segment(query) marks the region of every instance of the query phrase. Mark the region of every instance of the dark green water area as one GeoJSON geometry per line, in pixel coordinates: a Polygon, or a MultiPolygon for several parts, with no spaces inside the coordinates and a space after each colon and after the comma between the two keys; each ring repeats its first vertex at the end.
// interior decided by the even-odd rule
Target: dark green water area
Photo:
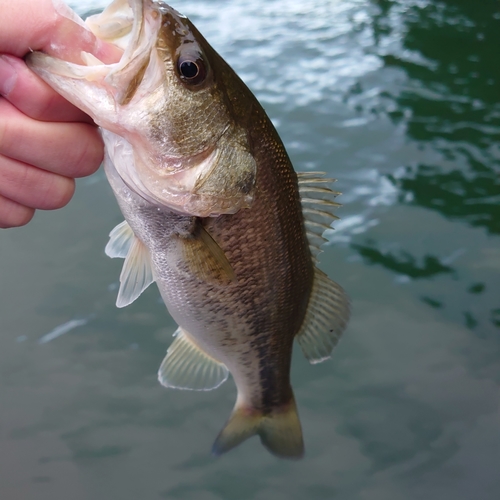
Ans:
{"type": "MultiPolygon", "coordinates": [[[[311,367],[298,350],[294,353],[292,379],[306,440],[306,458],[299,462],[280,461],[267,453],[255,438],[218,460],[210,457],[210,445],[234,406],[235,389],[231,379],[216,391],[200,393],[164,389],[156,382],[156,372],[176,328],[153,286],[127,309],[114,308],[121,262],[108,259],[103,252],[110,229],[123,220],[102,171],[79,182],[76,196],[67,208],[53,213],[39,213],[28,227],[0,232],[0,499],[5,500],[223,500],[450,500],[498,500],[500,493],[500,5],[497,0],[234,0],[187,0],[173,5],[191,18],[258,96],[281,134],[297,170],[321,170],[336,178],[342,207],[321,258],[321,268],[344,287],[352,298],[352,320],[331,361],[311,367]]],[[[105,5],[103,1],[72,3],[80,13],[105,5]]]]}

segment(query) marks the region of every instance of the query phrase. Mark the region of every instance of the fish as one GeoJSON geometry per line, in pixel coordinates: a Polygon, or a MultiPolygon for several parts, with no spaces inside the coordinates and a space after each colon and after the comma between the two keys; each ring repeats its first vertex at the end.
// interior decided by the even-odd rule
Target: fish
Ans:
{"type": "Polygon", "coordinates": [[[106,65],[91,53],[76,53],[72,63],[42,52],[33,52],[26,57],[27,65],[61,95],[92,117],[100,129],[105,147],[104,170],[125,220],[112,230],[105,252],[110,257],[124,259],[116,305],[122,308],[135,301],[154,281],[168,310],[178,327],[157,375],[161,384],[168,388],[207,391],[217,388],[232,375],[238,393],[233,411],[214,443],[212,453],[218,457],[256,434],[266,449],[279,458],[299,459],[304,455],[304,439],[290,379],[292,351],[295,339],[312,365],[329,359],[348,322],[351,304],[345,291],[316,266],[326,230],[331,227],[338,205],[331,180],[321,172],[296,172],[275,127],[254,95],[221,56],[213,49],[189,19],[160,0],[114,0],[102,13],[86,18],[85,25],[98,38],[123,50],[120,60],[106,65]]]}

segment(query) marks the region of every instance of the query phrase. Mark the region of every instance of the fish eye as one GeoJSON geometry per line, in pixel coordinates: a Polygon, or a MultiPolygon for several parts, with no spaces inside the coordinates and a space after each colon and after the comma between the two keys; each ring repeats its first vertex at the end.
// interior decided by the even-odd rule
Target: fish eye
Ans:
{"type": "Polygon", "coordinates": [[[180,65],[179,69],[182,76],[187,79],[192,79],[197,77],[200,71],[200,69],[196,62],[190,61],[183,61],[180,65]]]}
{"type": "Polygon", "coordinates": [[[177,63],[177,70],[182,81],[191,85],[199,85],[205,80],[207,73],[205,63],[201,57],[195,57],[192,55],[187,55],[185,56],[180,56],[177,63]]]}

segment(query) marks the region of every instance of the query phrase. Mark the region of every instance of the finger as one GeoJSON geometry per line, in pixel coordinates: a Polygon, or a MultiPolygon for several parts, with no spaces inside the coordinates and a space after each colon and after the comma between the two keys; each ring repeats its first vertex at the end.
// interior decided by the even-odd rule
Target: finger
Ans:
{"type": "Polygon", "coordinates": [[[30,222],[34,215],[35,211],[34,209],[21,205],[11,200],[0,195],[0,228],[4,229],[23,226],[30,222]]]}
{"type": "Polygon", "coordinates": [[[34,165],[42,169],[68,177],[82,177],[94,173],[100,166],[103,156],[103,143],[96,127],[82,123],[43,122],[34,120],[26,116],[4,99],[0,99],[0,145],[0,154],[30,165],[34,165]]]}
{"type": "Polygon", "coordinates": [[[74,192],[75,186],[74,180],[66,177],[51,173],[9,158],[0,156],[0,196],[8,199],[18,204],[35,209],[51,210],[60,208],[66,205],[70,200],[74,192]]]}
{"type": "Polygon", "coordinates": [[[78,15],[62,0],[52,0],[53,5],[56,13],[56,21],[50,35],[48,47],[44,47],[44,50],[51,55],[70,61],[78,63],[82,62],[80,55],[82,51],[90,52],[103,62],[108,63],[118,62],[124,51],[113,45],[102,41],[93,34],[78,15]]]}
{"type": "Polygon", "coordinates": [[[40,50],[72,62],[80,63],[80,51],[90,52],[104,62],[109,63],[118,61],[122,51],[114,46],[103,42],[98,39],[86,28],[81,20],[66,6],[62,0],[39,0],[35,3],[31,0],[17,0],[6,5],[2,10],[2,29],[0,33],[0,50],[17,56],[21,58],[30,50],[40,50]],[[19,25],[22,18],[22,26],[19,25]]]}
{"type": "Polygon", "coordinates": [[[82,121],[93,123],[90,117],[64,99],[27,67],[23,60],[13,56],[5,55],[0,55],[0,94],[10,101],[20,111],[34,119],[48,121],[82,121]]]}

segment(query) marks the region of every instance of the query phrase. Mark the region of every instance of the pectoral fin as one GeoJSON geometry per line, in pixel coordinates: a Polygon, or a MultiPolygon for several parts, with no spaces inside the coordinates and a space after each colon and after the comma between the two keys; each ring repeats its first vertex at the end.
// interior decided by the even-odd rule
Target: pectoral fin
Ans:
{"type": "Polygon", "coordinates": [[[112,230],[110,234],[110,239],[105,248],[105,254],[112,258],[125,258],[120,278],[120,286],[116,302],[116,306],[120,308],[124,307],[135,301],[141,294],[154,280],[149,252],[147,248],[135,235],[127,222],[123,221],[112,230]]]}
{"type": "Polygon", "coordinates": [[[236,280],[235,274],[226,256],[221,248],[203,226],[199,225],[194,233],[187,236],[179,237],[183,250],[185,260],[193,274],[203,281],[208,283],[221,284],[228,284],[236,280]]]}
{"type": "Polygon", "coordinates": [[[109,234],[110,239],[105,248],[105,254],[111,258],[126,258],[135,236],[127,221],[124,221],[117,225],[109,234]]]}
{"type": "Polygon", "coordinates": [[[326,276],[323,272],[316,268],[313,286],[306,315],[301,329],[297,335],[297,340],[306,358],[313,364],[319,363],[329,358],[334,348],[338,342],[347,324],[350,313],[350,305],[348,297],[342,288],[326,276]]]}
{"type": "Polygon", "coordinates": [[[161,384],[166,387],[189,390],[208,391],[218,387],[227,380],[229,372],[226,366],[213,358],[196,345],[187,332],[186,333],[180,326],[173,336],[177,337],[167,351],[167,354],[162,363],[159,369],[158,378],[161,384]]]}
{"type": "Polygon", "coordinates": [[[117,297],[116,306],[120,308],[127,306],[136,300],[141,294],[154,280],[152,272],[151,263],[148,249],[139,239],[135,238],[131,246],[124,263],[120,277],[120,285],[119,292],[117,297]]]}

